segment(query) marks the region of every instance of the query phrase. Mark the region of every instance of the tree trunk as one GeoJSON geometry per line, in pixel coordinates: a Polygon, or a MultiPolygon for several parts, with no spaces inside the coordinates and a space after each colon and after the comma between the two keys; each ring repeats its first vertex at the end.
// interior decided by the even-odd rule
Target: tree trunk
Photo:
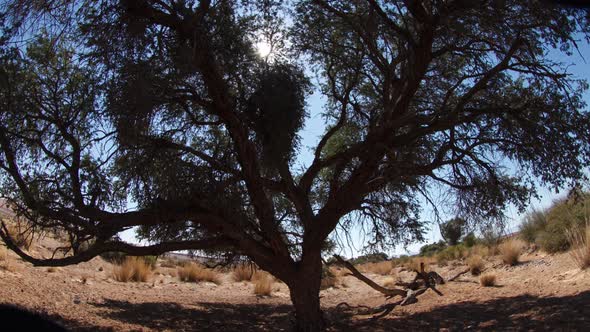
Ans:
{"type": "Polygon", "coordinates": [[[291,299],[294,306],[296,323],[295,327],[295,331],[300,332],[310,332],[323,331],[325,327],[325,323],[323,317],[320,306],[320,300],[319,295],[321,280],[322,266],[321,261],[317,262],[311,263],[301,265],[296,277],[290,280],[289,285],[291,299]]]}

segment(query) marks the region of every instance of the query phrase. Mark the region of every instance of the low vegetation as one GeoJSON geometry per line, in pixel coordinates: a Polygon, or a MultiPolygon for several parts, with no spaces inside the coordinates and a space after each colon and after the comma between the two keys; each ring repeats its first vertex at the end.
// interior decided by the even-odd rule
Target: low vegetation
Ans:
{"type": "Polygon", "coordinates": [[[254,283],[254,294],[258,295],[259,296],[267,296],[271,295],[272,290],[273,280],[271,276],[266,273],[258,273],[254,274],[259,276],[255,278],[254,283]]]}
{"type": "Polygon", "coordinates": [[[518,264],[519,260],[524,244],[521,240],[512,238],[506,240],[499,245],[499,251],[503,262],[508,265],[512,266],[518,264]]]}
{"type": "Polygon", "coordinates": [[[232,272],[232,276],[233,280],[237,282],[246,281],[251,281],[253,277],[256,272],[256,268],[252,265],[248,264],[239,264],[234,268],[232,272]]]}
{"type": "Polygon", "coordinates": [[[547,210],[534,210],[527,215],[520,227],[520,237],[527,242],[535,244],[548,253],[562,252],[568,250],[572,244],[569,238],[568,234],[571,230],[584,227],[587,219],[590,218],[590,193],[573,191],[567,198],[556,200],[547,210]]]}
{"type": "Polygon", "coordinates": [[[392,270],[393,266],[391,261],[382,261],[380,262],[371,262],[363,264],[358,267],[360,271],[372,273],[380,275],[386,275],[390,274],[391,270],[392,270]]]}
{"type": "Polygon", "coordinates": [[[491,273],[481,274],[479,281],[480,279],[480,284],[485,287],[492,287],[496,285],[496,275],[491,273]]]}
{"type": "Polygon", "coordinates": [[[113,272],[113,276],[117,281],[122,282],[134,281],[135,282],[146,282],[151,274],[151,268],[146,264],[144,260],[136,257],[128,257],[121,265],[115,266],[113,272]]]}
{"type": "Polygon", "coordinates": [[[584,270],[590,267],[590,223],[587,223],[585,227],[571,230],[567,233],[569,242],[572,249],[569,253],[570,256],[580,269],[584,270]]]}
{"type": "Polygon", "coordinates": [[[221,284],[221,280],[218,274],[214,271],[206,268],[202,266],[191,262],[182,267],[178,268],[178,276],[181,281],[186,282],[200,282],[205,281],[214,283],[218,285],[221,284]]]}
{"type": "Polygon", "coordinates": [[[467,259],[467,263],[471,274],[475,276],[480,275],[484,268],[484,262],[481,256],[479,255],[472,255],[467,259]]]}

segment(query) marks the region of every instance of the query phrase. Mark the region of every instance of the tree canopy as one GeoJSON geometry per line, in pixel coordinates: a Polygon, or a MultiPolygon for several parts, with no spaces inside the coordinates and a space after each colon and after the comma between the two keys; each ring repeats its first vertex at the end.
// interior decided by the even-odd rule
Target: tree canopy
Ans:
{"type": "Polygon", "coordinates": [[[289,285],[301,330],[314,330],[320,326],[318,293],[321,271],[321,250],[328,238],[361,226],[371,234],[370,245],[382,248],[421,238],[424,221],[419,217],[423,202],[448,205],[476,223],[500,218],[508,204],[523,208],[538,182],[559,188],[581,179],[590,159],[590,118],[581,95],[588,85],[568,72],[566,66],[547,56],[553,47],[569,55],[590,38],[589,11],[548,5],[541,1],[515,0],[293,1],[247,1],[97,0],[4,1],[0,15],[3,33],[0,43],[0,176],[2,194],[34,229],[58,229],[69,234],[72,250],[50,260],[33,257],[13,245],[4,226],[0,235],[20,256],[36,265],[66,265],[88,260],[103,252],[120,251],[139,256],[177,250],[210,250],[247,256],[289,285]],[[299,144],[301,131],[311,112],[306,98],[316,89],[328,100],[322,110],[327,128],[312,151],[313,159],[306,167],[296,162],[296,156],[306,149],[299,144]],[[137,225],[140,236],[153,242],[143,248],[120,241],[116,235],[137,225]],[[271,44],[272,56],[260,58],[254,45],[261,39],[271,44]]]}

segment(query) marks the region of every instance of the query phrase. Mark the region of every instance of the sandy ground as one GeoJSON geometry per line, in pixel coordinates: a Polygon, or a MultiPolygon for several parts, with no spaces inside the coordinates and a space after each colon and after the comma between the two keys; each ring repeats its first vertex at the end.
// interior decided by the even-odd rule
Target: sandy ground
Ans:
{"type": "MultiPolygon", "coordinates": [[[[274,283],[272,296],[260,297],[253,294],[253,285],[248,282],[234,282],[229,273],[222,274],[222,285],[210,283],[184,283],[171,276],[173,269],[160,267],[147,283],[123,283],[114,281],[111,275],[113,266],[100,258],[74,266],[63,267],[48,273],[48,268],[32,267],[9,252],[9,270],[0,268],[0,302],[17,304],[33,310],[47,313],[70,329],[78,331],[290,331],[292,314],[288,288],[280,282],[274,283]]],[[[519,265],[512,267],[504,266],[496,256],[486,260],[486,272],[496,273],[498,285],[494,287],[481,287],[477,278],[467,274],[455,281],[439,286],[442,297],[429,290],[414,304],[396,308],[385,317],[374,319],[370,316],[354,315],[359,312],[339,303],[345,302],[354,308],[375,307],[394,302],[400,299],[387,299],[350,275],[341,278],[339,287],[321,291],[321,300],[330,331],[500,330],[590,330],[590,271],[579,271],[566,254],[552,255],[535,252],[523,256],[519,265]]],[[[446,278],[464,269],[463,263],[455,262],[446,267],[430,266],[446,278]]],[[[34,255],[48,255],[48,248],[56,244],[54,239],[47,238],[30,248],[34,255]]],[[[393,275],[408,281],[414,274],[395,268],[393,275]]],[[[388,277],[368,274],[374,280],[381,282],[388,277]]]]}

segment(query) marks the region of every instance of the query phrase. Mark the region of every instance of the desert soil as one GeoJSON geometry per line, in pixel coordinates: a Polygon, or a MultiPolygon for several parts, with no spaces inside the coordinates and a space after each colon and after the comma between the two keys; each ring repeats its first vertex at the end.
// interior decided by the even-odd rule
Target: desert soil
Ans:
{"type": "MultiPolygon", "coordinates": [[[[230,273],[222,273],[222,285],[205,282],[197,283],[185,283],[172,276],[174,269],[159,267],[148,283],[115,282],[112,277],[113,266],[100,258],[74,266],[63,267],[51,272],[45,267],[33,267],[10,252],[0,271],[0,302],[16,304],[37,311],[43,312],[75,331],[289,331],[292,323],[292,312],[288,288],[280,282],[274,282],[272,296],[260,297],[253,294],[253,284],[249,282],[234,282],[230,273]]],[[[351,276],[341,276],[338,286],[321,291],[321,300],[330,331],[499,330],[590,330],[590,272],[579,270],[566,254],[548,255],[541,252],[532,252],[524,255],[517,266],[510,267],[503,265],[497,256],[486,259],[486,272],[496,273],[498,285],[494,287],[481,287],[477,278],[468,274],[438,287],[443,296],[439,296],[430,290],[420,297],[418,303],[396,308],[384,317],[376,319],[358,314],[364,306],[372,308],[400,300],[388,299],[351,276]]],[[[57,245],[56,240],[48,236],[28,249],[35,256],[48,256],[51,248],[57,245]]],[[[447,278],[466,268],[463,262],[453,262],[445,267],[430,265],[431,269],[447,278]]],[[[409,281],[414,274],[397,267],[393,272],[393,277],[409,281]]],[[[368,273],[376,282],[384,282],[387,277],[368,273]]]]}

